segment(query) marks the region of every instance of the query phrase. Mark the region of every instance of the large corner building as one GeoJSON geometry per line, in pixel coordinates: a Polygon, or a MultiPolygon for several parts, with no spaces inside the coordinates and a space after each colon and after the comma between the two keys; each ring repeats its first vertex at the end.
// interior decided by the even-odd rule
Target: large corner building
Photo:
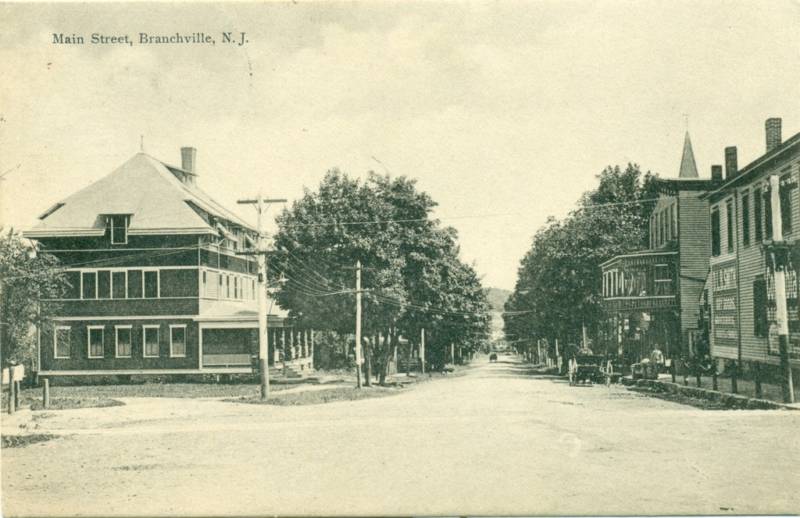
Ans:
{"type": "MultiPolygon", "coordinates": [[[[54,323],[39,330],[39,375],[214,374],[251,373],[258,350],[257,269],[253,256],[236,255],[256,243],[256,230],[198,188],[196,149],[181,148],[181,167],[172,166],[140,152],[113,172],[51,207],[39,217],[40,223],[23,235],[38,241],[41,251],[57,256],[65,270],[71,287],[61,300],[44,300],[54,315],[54,323]]],[[[312,369],[313,332],[294,328],[281,309],[270,303],[269,364],[296,372],[312,369]]]]}

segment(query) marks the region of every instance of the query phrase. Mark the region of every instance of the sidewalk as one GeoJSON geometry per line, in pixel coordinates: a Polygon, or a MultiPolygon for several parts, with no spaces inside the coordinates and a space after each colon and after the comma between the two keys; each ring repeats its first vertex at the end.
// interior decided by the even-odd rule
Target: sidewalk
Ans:
{"type": "MultiPolygon", "coordinates": [[[[783,403],[782,389],[780,385],[771,383],[762,382],[762,394],[761,398],[779,403],[783,403]]],[[[752,398],[756,397],[755,385],[754,381],[740,378],[737,380],[738,394],[744,396],[752,398]]],[[[718,376],[718,389],[717,390],[724,393],[733,393],[731,379],[727,377],[718,376]]],[[[700,388],[713,390],[713,380],[711,376],[702,376],[701,381],[700,388]]],[[[795,380],[794,387],[795,401],[800,401],[800,387],[798,387],[798,380],[795,380]]],[[[697,387],[696,378],[693,376],[688,376],[688,386],[693,387],[697,387]]],[[[659,376],[659,381],[671,381],[671,376],[667,374],[665,380],[663,374],[659,376]]],[[[683,376],[676,376],[676,383],[683,385],[684,381],[683,376]]]]}
{"type": "MultiPolygon", "coordinates": [[[[677,378],[675,384],[671,380],[671,375],[660,375],[657,380],[649,379],[640,379],[634,380],[630,377],[623,378],[622,384],[635,391],[644,391],[653,393],[656,397],[660,394],[669,399],[696,405],[708,409],[777,409],[800,410],[800,404],[784,404],[780,395],[780,387],[770,385],[772,396],[777,389],[778,397],[769,399],[764,397],[756,399],[754,385],[750,382],[752,392],[744,390],[743,383],[739,381],[739,391],[735,394],[730,391],[730,380],[725,378],[728,383],[727,387],[720,382],[716,391],[711,388],[712,383],[710,379],[705,383],[706,379],[701,379],[701,387],[696,387],[696,379],[684,386],[682,377],[677,378]]],[[[764,395],[767,395],[766,386],[762,386],[764,395]]]]}

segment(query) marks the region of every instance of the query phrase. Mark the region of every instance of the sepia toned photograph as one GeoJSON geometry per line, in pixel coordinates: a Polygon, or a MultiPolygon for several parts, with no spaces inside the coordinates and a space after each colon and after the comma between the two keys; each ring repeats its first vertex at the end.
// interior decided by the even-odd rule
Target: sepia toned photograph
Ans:
{"type": "Polygon", "coordinates": [[[509,1],[290,0],[253,2],[0,2],[0,365],[2,372],[1,516],[692,516],[798,515],[800,503],[800,6],[796,0],[746,1],[569,0],[509,1]]]}

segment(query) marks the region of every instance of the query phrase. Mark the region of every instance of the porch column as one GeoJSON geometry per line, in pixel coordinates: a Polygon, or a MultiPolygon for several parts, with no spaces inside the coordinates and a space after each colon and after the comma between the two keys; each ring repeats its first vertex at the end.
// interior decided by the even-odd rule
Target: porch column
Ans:
{"type": "Polygon", "coordinates": [[[289,359],[292,360],[296,358],[295,341],[295,331],[293,327],[290,331],[289,336],[290,337],[289,350],[290,350],[289,359]]]}
{"type": "Polygon", "coordinates": [[[309,356],[309,351],[308,334],[308,330],[304,330],[304,356],[307,357],[309,356]]]}
{"type": "Polygon", "coordinates": [[[286,341],[286,327],[282,328],[281,339],[281,349],[283,354],[283,358],[284,362],[285,362],[287,358],[286,341]]]}
{"type": "Polygon", "coordinates": [[[277,340],[278,335],[276,329],[271,331],[272,334],[271,343],[273,347],[273,364],[276,365],[278,364],[280,360],[279,349],[278,345],[277,340]]]}
{"type": "Polygon", "coordinates": [[[297,341],[298,358],[305,358],[306,352],[305,354],[304,334],[304,330],[298,330],[297,341]]]}

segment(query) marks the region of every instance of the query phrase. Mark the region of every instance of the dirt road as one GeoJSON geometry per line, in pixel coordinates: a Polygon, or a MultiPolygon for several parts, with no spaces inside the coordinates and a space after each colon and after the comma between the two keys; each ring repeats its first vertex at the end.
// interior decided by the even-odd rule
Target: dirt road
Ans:
{"type": "Polygon", "coordinates": [[[465,376],[421,385],[395,397],[292,408],[229,403],[208,400],[130,399],[121,407],[53,412],[36,420],[42,432],[66,435],[54,441],[2,451],[3,515],[290,514],[548,514],[797,513],[800,509],[800,411],[704,411],[643,396],[615,387],[572,388],[560,380],[529,376],[509,356],[494,364],[483,363],[465,376]]]}

